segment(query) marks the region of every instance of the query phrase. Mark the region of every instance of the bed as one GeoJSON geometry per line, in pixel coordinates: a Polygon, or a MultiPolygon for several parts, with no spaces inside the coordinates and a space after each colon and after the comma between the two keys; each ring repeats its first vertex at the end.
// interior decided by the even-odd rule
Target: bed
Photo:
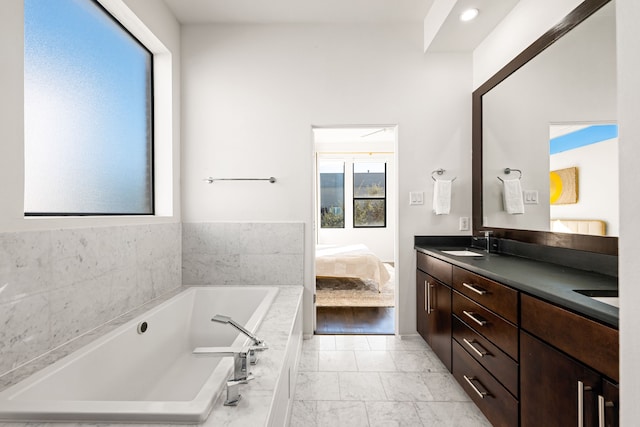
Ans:
{"type": "Polygon", "coordinates": [[[576,233],[580,234],[595,235],[602,236],[606,235],[606,223],[601,220],[588,220],[580,219],[582,220],[566,219],[551,219],[550,224],[550,230],[554,232],[576,233]]]}
{"type": "Polygon", "coordinates": [[[390,279],[390,275],[381,260],[364,244],[356,244],[352,245],[341,246],[333,245],[318,245],[316,249],[316,277],[348,277],[373,280],[377,284],[378,292],[380,292],[380,287],[390,279]]]}

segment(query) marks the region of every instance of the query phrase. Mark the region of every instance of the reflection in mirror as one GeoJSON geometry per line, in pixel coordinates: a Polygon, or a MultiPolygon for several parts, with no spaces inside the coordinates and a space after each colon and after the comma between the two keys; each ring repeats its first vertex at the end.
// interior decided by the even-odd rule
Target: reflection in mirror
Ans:
{"type": "Polygon", "coordinates": [[[595,124],[616,124],[616,83],[615,4],[611,1],[482,96],[482,226],[540,231],[571,232],[618,236],[618,195],[617,128],[614,137],[560,152],[552,153],[553,141],[565,134],[580,135],[595,124]],[[522,173],[520,184],[525,213],[510,214],[506,212],[504,199],[505,181],[516,178],[515,174],[505,175],[505,168],[520,169],[522,173]],[[594,223],[591,231],[583,227],[592,219],[594,223]],[[604,230],[596,231],[597,223],[604,223],[604,230]]]}
{"type": "Polygon", "coordinates": [[[551,231],[597,235],[618,236],[618,230],[618,130],[616,124],[586,124],[565,123],[550,125],[550,156],[549,191],[551,231]]]}

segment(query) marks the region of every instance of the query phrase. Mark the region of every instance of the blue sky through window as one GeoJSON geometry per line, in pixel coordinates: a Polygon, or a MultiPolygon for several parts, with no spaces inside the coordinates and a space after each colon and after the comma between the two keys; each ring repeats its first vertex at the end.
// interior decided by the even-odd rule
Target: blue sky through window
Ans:
{"type": "Polygon", "coordinates": [[[570,133],[550,139],[550,153],[551,155],[592,144],[608,140],[613,138],[617,138],[618,134],[618,126],[615,124],[608,124],[604,125],[592,125],[570,133]]]}
{"type": "Polygon", "coordinates": [[[153,209],[151,193],[151,54],[118,24],[95,2],[88,0],[25,0],[25,211],[57,213],[151,213],[153,209]]]}

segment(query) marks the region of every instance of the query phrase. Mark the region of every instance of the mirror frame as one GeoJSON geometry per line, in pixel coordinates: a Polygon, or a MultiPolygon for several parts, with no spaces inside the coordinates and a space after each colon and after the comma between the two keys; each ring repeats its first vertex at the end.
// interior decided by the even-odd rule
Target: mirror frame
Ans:
{"type": "Polygon", "coordinates": [[[483,141],[482,112],[482,97],[505,79],[594,13],[612,0],[585,0],[562,20],[524,50],[483,84],[473,92],[472,99],[472,225],[474,236],[491,229],[494,237],[509,239],[529,243],[555,247],[560,247],[610,255],[618,255],[618,238],[610,236],[596,236],[533,230],[486,227],[482,225],[483,211],[483,177],[482,173],[483,161],[482,147],[483,141]]]}

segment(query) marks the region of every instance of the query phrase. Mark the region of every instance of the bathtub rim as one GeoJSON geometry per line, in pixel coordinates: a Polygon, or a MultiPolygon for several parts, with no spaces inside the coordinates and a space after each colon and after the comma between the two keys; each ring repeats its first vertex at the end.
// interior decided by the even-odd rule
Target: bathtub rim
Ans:
{"type": "MultiPolygon", "coordinates": [[[[0,386],[0,422],[41,422],[45,421],[58,422],[123,422],[146,423],[151,422],[174,423],[186,423],[201,422],[207,419],[215,403],[224,389],[225,382],[234,367],[231,358],[221,358],[219,365],[211,373],[200,390],[192,400],[176,401],[60,400],[24,401],[11,399],[11,393],[19,393],[22,388],[35,386],[39,382],[54,374],[77,359],[92,351],[96,347],[116,338],[133,326],[179,299],[201,290],[224,289],[267,290],[265,297],[248,321],[250,331],[257,332],[264,321],[280,290],[280,286],[226,285],[213,285],[209,286],[182,286],[108,322],[62,345],[58,349],[87,337],[101,329],[106,328],[104,332],[94,336],[51,362],[37,368],[4,386],[0,386]],[[93,410],[69,410],[74,405],[78,407],[93,405],[93,410]],[[142,412],[134,409],[142,404],[149,406],[142,412]],[[34,413],[33,402],[37,402],[38,410],[34,413]],[[114,412],[113,406],[122,408],[114,412]],[[212,398],[204,398],[212,394],[212,398]]],[[[250,340],[239,333],[234,346],[247,345],[250,340]]],[[[11,374],[22,367],[3,375],[11,374]]]]}

